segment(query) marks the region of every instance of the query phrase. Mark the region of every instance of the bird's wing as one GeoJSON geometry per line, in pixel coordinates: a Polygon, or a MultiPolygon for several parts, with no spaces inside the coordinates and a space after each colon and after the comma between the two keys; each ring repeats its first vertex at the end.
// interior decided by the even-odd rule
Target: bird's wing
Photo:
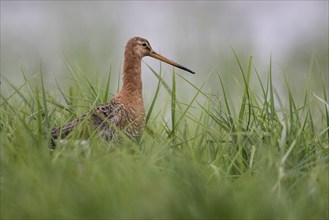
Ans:
{"type": "Polygon", "coordinates": [[[51,132],[52,138],[53,139],[55,140],[59,138],[60,135],[60,138],[64,138],[72,132],[81,122],[85,120],[85,119],[88,114],[86,113],[80,116],[76,119],[70,122],[63,126],[58,127],[54,127],[51,132]]]}
{"type": "Polygon", "coordinates": [[[111,140],[117,133],[116,128],[118,129],[122,129],[123,115],[124,111],[123,110],[123,104],[117,103],[113,100],[108,103],[100,106],[93,110],[91,115],[91,119],[94,126],[100,131],[101,135],[105,137],[106,139],[111,140]]]}
{"type": "Polygon", "coordinates": [[[106,139],[110,140],[117,134],[116,129],[112,127],[115,126],[121,129],[123,110],[123,105],[112,100],[109,103],[101,105],[94,109],[89,112],[82,115],[76,119],[63,126],[53,128],[51,133],[52,135],[52,139],[55,140],[59,138],[64,138],[67,136],[77,127],[84,121],[86,121],[88,127],[90,124],[92,127],[97,129],[106,139]]]}

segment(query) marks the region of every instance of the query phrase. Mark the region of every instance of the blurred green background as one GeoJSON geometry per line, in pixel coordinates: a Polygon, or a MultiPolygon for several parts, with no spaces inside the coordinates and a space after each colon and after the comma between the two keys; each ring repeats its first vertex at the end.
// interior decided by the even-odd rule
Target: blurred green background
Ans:
{"type": "MultiPolygon", "coordinates": [[[[272,56],[274,81],[279,94],[284,95],[281,67],[290,78],[298,92],[303,89],[305,78],[313,58],[317,59],[320,69],[328,82],[328,1],[251,1],[187,2],[159,1],[155,2],[145,1],[127,1],[123,2],[111,1],[1,1],[1,75],[19,85],[22,81],[21,68],[28,74],[32,75],[40,71],[40,62],[42,64],[48,90],[56,93],[55,78],[61,85],[65,84],[67,72],[63,58],[76,64],[82,72],[92,78],[105,79],[110,71],[115,75],[120,73],[123,61],[123,52],[126,41],[133,36],[140,36],[148,39],[155,50],[165,56],[182,64],[195,71],[196,76],[186,76],[199,86],[210,72],[220,72],[226,84],[231,85],[233,95],[235,84],[233,76],[239,72],[233,53],[232,48],[238,53],[244,65],[252,55],[258,72],[265,77],[268,72],[270,56],[272,56]]],[[[149,100],[152,96],[157,80],[151,74],[149,69],[143,64],[144,97],[149,100]]],[[[205,88],[216,94],[219,87],[217,80],[209,80],[205,88]]],[[[146,58],[143,60],[156,70],[160,69],[158,61],[151,58],[146,58]]],[[[310,78],[314,88],[318,88],[318,76],[310,78]]],[[[162,64],[163,73],[169,73],[173,67],[162,64]]],[[[165,74],[167,80],[171,80],[171,74],[165,74]]],[[[5,84],[1,89],[5,92],[5,84]]]]}

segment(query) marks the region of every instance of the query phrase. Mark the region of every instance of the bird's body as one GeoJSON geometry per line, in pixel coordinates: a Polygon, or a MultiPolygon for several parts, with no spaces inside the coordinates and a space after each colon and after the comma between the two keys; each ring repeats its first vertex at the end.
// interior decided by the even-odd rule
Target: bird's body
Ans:
{"type": "Polygon", "coordinates": [[[52,129],[52,139],[64,138],[69,134],[84,121],[94,129],[95,129],[104,137],[108,140],[111,140],[118,135],[118,130],[120,130],[130,138],[134,140],[141,135],[145,122],[145,110],[143,101],[142,90],[141,67],[141,61],[144,56],[150,56],[192,73],[194,72],[172,61],[165,58],[153,51],[148,41],[145,39],[138,37],[134,37],[127,42],[124,55],[123,76],[123,84],[120,92],[111,99],[108,103],[101,105],[87,113],[82,115],[76,119],[61,127],[56,127],[52,129]]]}

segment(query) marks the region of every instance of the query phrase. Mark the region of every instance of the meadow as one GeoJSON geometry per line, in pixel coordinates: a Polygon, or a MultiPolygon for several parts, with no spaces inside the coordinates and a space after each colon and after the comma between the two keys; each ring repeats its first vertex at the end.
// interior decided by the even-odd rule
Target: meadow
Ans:
{"type": "Polygon", "coordinates": [[[238,70],[235,85],[230,87],[221,72],[215,71],[206,77],[201,85],[197,85],[173,69],[171,82],[164,80],[161,72],[146,64],[158,81],[150,102],[146,103],[147,121],[143,134],[138,142],[133,142],[121,135],[122,143],[107,142],[96,134],[90,137],[86,143],[78,142],[78,131],[64,143],[58,143],[55,149],[50,148],[50,131],[52,127],[65,123],[112,97],[118,87],[109,86],[118,79],[110,75],[100,84],[81,74],[71,61],[65,61],[68,69],[67,79],[69,83],[68,89],[63,89],[60,83],[57,88],[61,95],[55,97],[47,88],[43,68],[33,75],[27,74],[23,68],[20,74],[25,83],[18,85],[2,77],[1,84],[8,88],[1,93],[0,113],[1,189],[1,219],[143,219],[147,218],[161,219],[328,219],[329,176],[328,171],[329,115],[327,73],[322,73],[315,58],[310,64],[302,92],[294,93],[294,82],[290,81],[283,70],[280,74],[285,86],[285,95],[280,95],[273,81],[272,63],[269,59],[267,73],[259,73],[251,57],[245,63],[234,52],[233,59],[238,70]],[[216,84],[220,92],[211,94],[203,86],[210,80],[216,84]],[[180,84],[187,86],[190,96],[184,98],[178,93],[180,84]],[[308,87],[307,80],[316,77],[318,82],[316,91],[308,87]],[[237,94],[238,99],[230,95],[233,89],[237,94]],[[162,101],[159,94],[166,96],[168,101],[162,101]]]}

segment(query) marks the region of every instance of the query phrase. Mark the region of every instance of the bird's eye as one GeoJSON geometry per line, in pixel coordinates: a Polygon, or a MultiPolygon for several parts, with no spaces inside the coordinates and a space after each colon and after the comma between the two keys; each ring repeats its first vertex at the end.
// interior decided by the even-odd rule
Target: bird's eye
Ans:
{"type": "Polygon", "coordinates": [[[145,49],[147,46],[147,44],[146,43],[142,43],[142,45],[145,49]]]}

